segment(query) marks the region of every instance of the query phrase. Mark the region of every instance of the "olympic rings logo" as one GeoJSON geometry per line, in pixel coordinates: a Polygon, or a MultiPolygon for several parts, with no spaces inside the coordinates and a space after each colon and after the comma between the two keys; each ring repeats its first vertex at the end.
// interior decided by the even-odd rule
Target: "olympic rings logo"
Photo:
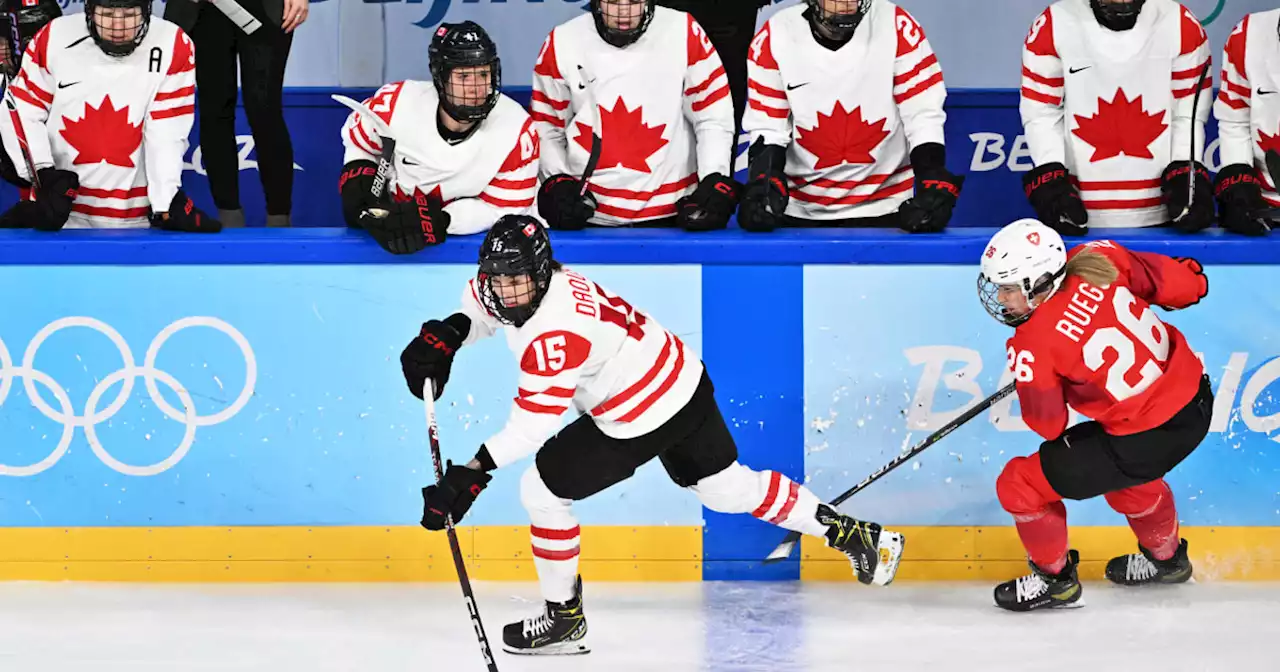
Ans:
{"type": "Polygon", "coordinates": [[[194,441],[197,428],[221,423],[236,415],[248,402],[253,393],[257,375],[256,359],[248,340],[231,325],[215,317],[186,317],[171,323],[154,338],[147,350],[142,366],[137,366],[129,346],[115,329],[99,320],[87,317],[66,317],[48,324],[33,337],[23,356],[21,366],[16,367],[4,343],[0,339],[0,405],[7,399],[15,379],[21,378],[26,394],[36,409],[49,419],[63,424],[63,433],[54,451],[38,462],[23,466],[0,465],[0,476],[32,476],[47,470],[59,461],[69,448],[77,427],[82,427],[92,452],[105,464],[122,475],[151,476],[166,471],[185,457],[194,441]],[[245,362],[245,381],[243,390],[230,406],[218,413],[206,416],[197,415],[191,395],[172,375],[154,367],[160,349],[175,333],[190,327],[208,327],[224,333],[239,347],[245,362]],[[34,367],[35,356],[40,346],[56,332],[72,327],[85,327],[103,334],[118,348],[124,365],[97,383],[87,400],[83,415],[76,415],[66,391],[52,377],[34,367]],[[142,466],[127,464],[112,456],[102,445],[96,433],[97,425],[112,418],[126,403],[138,377],[142,377],[151,400],[168,418],[184,423],[185,432],[180,443],[171,455],[157,463],[142,466]],[[184,410],[175,409],[159,393],[157,381],[166,385],[176,394],[184,410]],[[116,398],[103,410],[97,410],[104,393],[121,380],[122,388],[116,398]],[[46,402],[36,387],[36,382],[51,391],[62,411],[57,411],[46,402]]]}

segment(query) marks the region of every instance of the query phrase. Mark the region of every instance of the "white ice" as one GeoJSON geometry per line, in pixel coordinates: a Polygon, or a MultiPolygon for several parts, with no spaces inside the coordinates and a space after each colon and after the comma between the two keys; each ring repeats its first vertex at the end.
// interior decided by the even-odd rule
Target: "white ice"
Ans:
{"type": "MultiPolygon", "coordinates": [[[[477,596],[500,671],[784,672],[789,670],[898,672],[903,670],[994,671],[1256,671],[1280,669],[1273,639],[1280,630],[1280,584],[1210,583],[1134,590],[1088,582],[1084,609],[1015,615],[992,607],[990,585],[901,583],[886,588],[795,582],[789,583],[588,584],[584,598],[593,653],[577,657],[518,658],[499,651],[502,625],[538,610],[535,584],[476,584],[477,596]]],[[[484,669],[457,585],[450,584],[199,584],[0,583],[0,670],[19,672],[112,672],[261,671],[460,672],[484,669]]]]}

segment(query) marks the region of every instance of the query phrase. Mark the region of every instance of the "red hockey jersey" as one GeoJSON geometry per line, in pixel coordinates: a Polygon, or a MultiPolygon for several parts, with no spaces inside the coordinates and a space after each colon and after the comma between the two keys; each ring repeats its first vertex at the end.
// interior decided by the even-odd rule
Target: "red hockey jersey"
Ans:
{"type": "Polygon", "coordinates": [[[1280,191],[1265,167],[1265,155],[1268,150],[1280,151],[1280,8],[1246,16],[1235,28],[1226,44],[1222,69],[1222,86],[1214,110],[1219,122],[1222,165],[1241,164],[1254,165],[1262,179],[1264,199],[1272,206],[1280,208],[1280,191]]]}
{"type": "Polygon", "coordinates": [[[1196,395],[1204,369],[1183,335],[1175,327],[1163,323],[1153,310],[1153,305],[1174,309],[1195,304],[1208,293],[1207,280],[1193,260],[1178,260],[1158,254],[1130,251],[1111,241],[1100,240],[1069,250],[1068,260],[1087,248],[1104,255],[1116,265],[1120,276],[1111,286],[1095,287],[1073,276],[1019,327],[1007,344],[1008,363],[1014,374],[1024,422],[1047,440],[1059,438],[1067,427],[1068,406],[1099,422],[1110,435],[1127,435],[1151,429],[1168,421],[1196,395]]]}

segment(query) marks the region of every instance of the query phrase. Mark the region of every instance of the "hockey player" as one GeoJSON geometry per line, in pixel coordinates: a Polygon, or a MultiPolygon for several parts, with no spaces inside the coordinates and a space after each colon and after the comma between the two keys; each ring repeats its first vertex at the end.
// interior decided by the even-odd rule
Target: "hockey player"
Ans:
{"type": "Polygon", "coordinates": [[[659,226],[679,225],[690,230],[723,229],[736,209],[740,185],[731,178],[731,156],[735,142],[734,111],[724,67],[701,26],[687,13],[655,6],[653,0],[590,0],[591,13],[557,26],[545,40],[535,68],[532,115],[545,143],[541,169],[544,182],[539,193],[539,213],[555,229],[581,229],[589,223],[604,226],[644,225],[659,226]],[[585,192],[581,180],[594,143],[593,134],[602,138],[601,158],[585,192]]]}
{"type": "Polygon", "coordinates": [[[387,84],[365,103],[391,127],[396,143],[394,192],[375,202],[371,190],[382,145],[374,125],[353,112],[342,130],[346,164],[339,185],[347,226],[366,229],[383,248],[394,254],[410,254],[444,241],[447,236],[483,232],[502,215],[530,213],[536,196],[540,140],[527,112],[517,103],[501,93],[501,65],[495,43],[480,25],[470,21],[440,25],[428,47],[432,82],[409,80],[387,84]]]}
{"type": "Polygon", "coordinates": [[[981,301],[992,317],[1017,329],[1006,346],[1024,422],[1045,439],[1038,452],[1010,460],[996,482],[1000,505],[1012,515],[1033,572],[995,588],[996,605],[1014,611],[1078,605],[1082,592],[1077,576],[1078,552],[1069,549],[1064,499],[1082,500],[1104,495],[1111,508],[1125,515],[1139,543],[1139,553],[1114,558],[1106,565],[1106,578],[1121,585],[1186,582],[1193,574],[1185,540],[1180,540],[1173,494],[1163,477],[1191,453],[1208,433],[1214,399],[1203,366],[1181,332],[1153,313],[1155,305],[1170,311],[1194,305],[1208,294],[1208,282],[1198,261],[1128,250],[1105,239],[1066,250],[1059,233],[1035,220],[1023,219],[1006,226],[992,238],[983,255],[978,283],[981,301]],[[1067,428],[1068,405],[1093,420],[1067,428]]]}
{"type": "Polygon", "coordinates": [[[795,226],[833,225],[897,227],[913,232],[937,232],[947,226],[964,180],[946,170],[943,128],[946,91],[939,63],[920,26],[907,11],[886,0],[812,0],[781,11],[768,21],[751,44],[749,105],[742,125],[751,138],[749,178],[739,215],[741,228],[764,232],[785,224],[795,226]]]}
{"type": "Polygon", "coordinates": [[[41,180],[35,200],[71,201],[70,208],[58,208],[56,220],[44,223],[50,228],[136,228],[150,226],[174,231],[217,232],[222,224],[199,211],[181,188],[183,160],[194,115],[194,51],[190,40],[175,24],[151,16],[151,0],[86,0],[84,14],[54,18],[27,46],[20,73],[12,87],[37,171],[51,166],[77,175],[78,189],[66,179],[41,180]]]}
{"type": "Polygon", "coordinates": [[[496,223],[481,246],[478,275],[463,290],[461,312],[425,324],[400,357],[411,393],[420,397],[428,380],[438,397],[447,382],[456,350],[507,328],[506,339],[520,363],[519,389],[507,425],[482,445],[474,460],[465,466],[451,464],[440,482],[424,489],[423,525],[432,531],[444,528],[446,515],[459,522],[491,479],[488,473],[535,453],[537,458],[521,479],[521,501],[530,514],[533,554],[547,608],[538,616],[506,626],[502,635],[506,650],[513,653],[586,653],[586,627],[578,578],[579,526],[571,505],[631,477],[638,467],[658,457],[675,483],[692,491],[706,507],[725,513],[747,513],[783,528],[821,537],[848,556],[861,583],[887,585],[894,578],[904,542],[900,535],[844,515],[821,503],[807,488],[774,471],[754,471],[737,462],[737,449],[714,399],[712,383],[698,357],[680,338],[618,296],[555,261],[546,231],[536,218],[508,215],[496,223]],[[561,418],[572,406],[583,413],[561,430],[561,418]]]}
{"type": "Polygon", "coordinates": [[[1181,231],[1198,231],[1210,225],[1214,216],[1213,191],[1207,168],[1201,162],[1212,94],[1198,94],[1212,89],[1211,56],[1205,31],[1194,15],[1175,0],[1058,0],[1033,22],[1023,50],[1021,114],[1034,168],[1023,177],[1024,189],[1040,220],[1065,235],[1083,235],[1090,227],[1148,227],[1170,223],[1181,231]]]}
{"type": "Polygon", "coordinates": [[[1247,16],[1237,25],[1227,41],[1223,57],[1221,89],[1214,110],[1219,122],[1219,134],[1223,167],[1218,174],[1215,189],[1220,208],[1220,223],[1223,228],[1247,235],[1265,235],[1280,223],[1262,213],[1269,208],[1280,208],[1280,189],[1275,182],[1280,176],[1267,174],[1266,156],[1269,151],[1280,153],[1280,69],[1276,65],[1280,55],[1280,8],[1247,16]]]}

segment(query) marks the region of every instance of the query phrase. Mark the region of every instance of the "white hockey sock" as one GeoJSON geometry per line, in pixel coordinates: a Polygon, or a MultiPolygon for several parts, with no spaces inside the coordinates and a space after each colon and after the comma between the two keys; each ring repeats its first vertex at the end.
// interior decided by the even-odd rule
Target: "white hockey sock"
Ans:
{"type": "Polygon", "coordinates": [[[521,483],[521,501],[530,515],[532,552],[544,599],[551,602],[564,603],[574,598],[574,586],[577,575],[580,550],[580,527],[572,512],[571,501],[557,497],[545,486],[535,464],[524,473],[521,483]]]}
{"type": "Polygon", "coordinates": [[[736,462],[720,472],[703,479],[691,488],[707,508],[724,513],[750,513],[755,517],[783,528],[818,537],[824,537],[828,529],[817,520],[816,513],[819,500],[810,490],[775,471],[754,471],[736,462]]]}

